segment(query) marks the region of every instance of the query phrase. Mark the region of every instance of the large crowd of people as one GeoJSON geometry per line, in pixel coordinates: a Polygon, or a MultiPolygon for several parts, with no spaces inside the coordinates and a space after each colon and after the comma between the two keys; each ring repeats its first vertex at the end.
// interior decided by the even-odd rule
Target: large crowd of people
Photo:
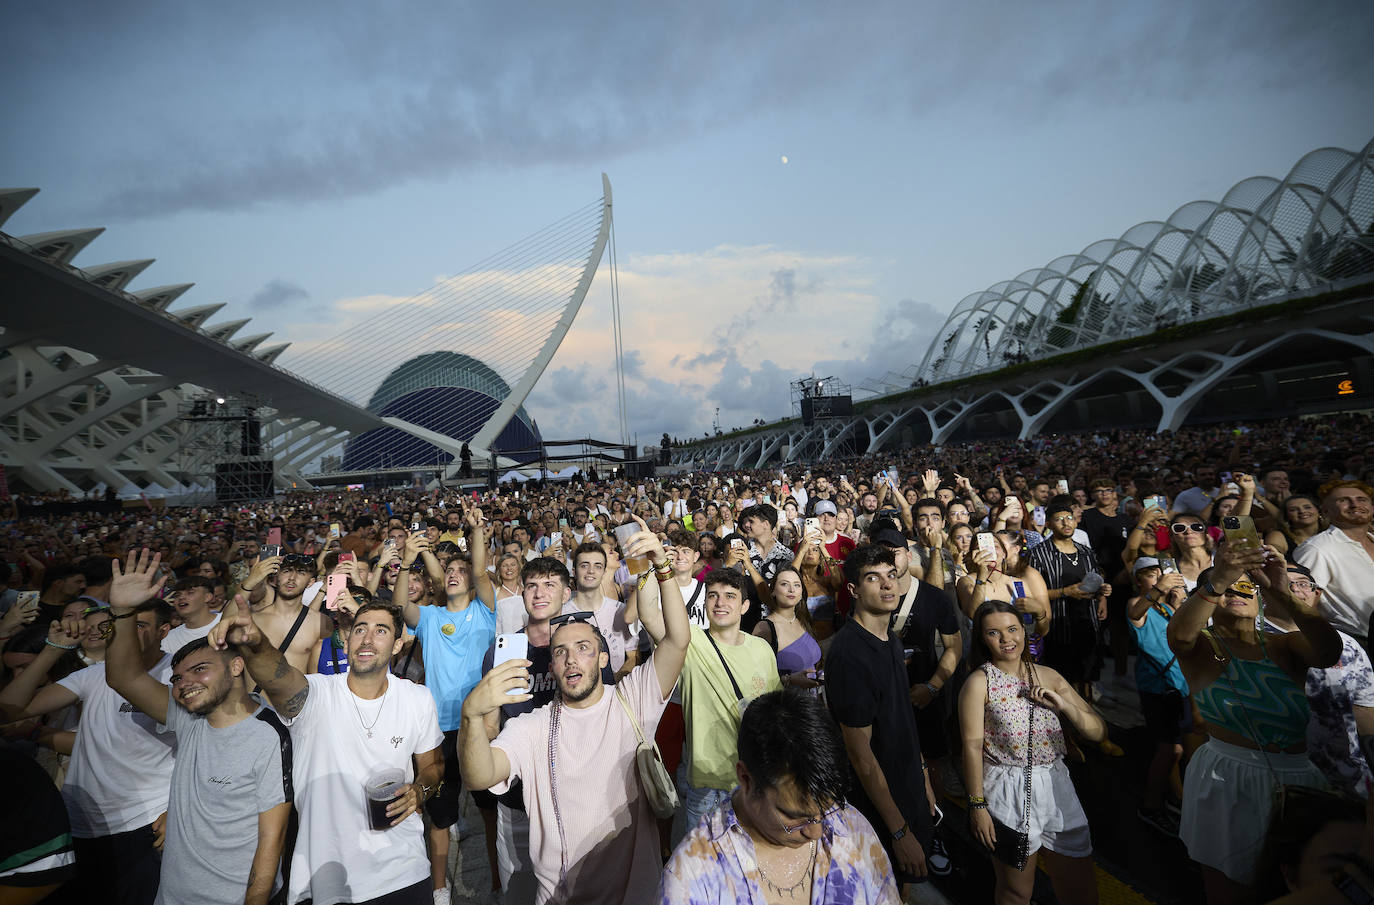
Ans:
{"type": "Polygon", "coordinates": [[[1151,746],[1135,812],[1145,831],[1176,837],[1199,868],[1196,901],[1374,902],[1374,828],[1365,820],[1374,760],[1374,676],[1368,652],[1374,608],[1374,421],[1348,416],[952,444],[781,466],[470,488],[415,487],[293,493],[239,505],[164,508],[158,501],[11,496],[0,551],[0,716],[7,811],[0,837],[0,902],[447,904],[459,825],[484,834],[493,901],[516,903],[891,903],[922,900],[944,875],[985,871],[997,903],[1030,903],[1039,866],[1064,905],[1098,901],[1092,828],[1069,766],[1123,756],[1097,706],[1104,684],[1133,689],[1151,746]]]}

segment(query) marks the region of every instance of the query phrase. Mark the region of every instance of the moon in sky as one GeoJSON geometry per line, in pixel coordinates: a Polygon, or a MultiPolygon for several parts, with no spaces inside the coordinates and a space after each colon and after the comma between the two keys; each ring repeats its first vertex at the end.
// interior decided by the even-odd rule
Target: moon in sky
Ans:
{"type": "Polygon", "coordinates": [[[781,155],[781,163],[786,165],[789,161],[787,156],[783,155],[782,157],[781,155]]]}

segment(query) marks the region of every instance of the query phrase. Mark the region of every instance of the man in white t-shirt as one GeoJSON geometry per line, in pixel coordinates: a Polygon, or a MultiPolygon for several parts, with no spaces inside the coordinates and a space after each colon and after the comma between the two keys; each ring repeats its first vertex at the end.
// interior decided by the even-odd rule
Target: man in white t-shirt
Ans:
{"type": "MultiPolygon", "coordinates": [[[[212,649],[202,636],[171,652],[172,689],[143,670],[133,632],[120,625],[108,643],[104,674],[109,685],[137,708],[177,735],[177,757],[172,776],[157,905],[197,902],[212,905],[265,905],[274,892],[291,808],[289,795],[291,748],[276,714],[249,695],[241,678],[245,663],[233,651],[212,649]]],[[[130,552],[125,569],[116,568],[109,595],[114,615],[125,613],[157,591],[155,578],[160,558],[144,548],[137,558],[130,552]]]]}
{"type": "Polygon", "coordinates": [[[625,605],[618,600],[604,595],[603,586],[608,559],[605,549],[598,543],[584,543],[575,550],[573,556],[574,570],[573,574],[574,588],[573,597],[563,609],[568,612],[579,611],[590,613],[594,623],[607,642],[611,668],[614,673],[619,674],[626,661],[628,652],[633,650],[638,631],[638,626],[626,624],[624,616],[625,605]]]}
{"type": "Polygon", "coordinates": [[[236,644],[250,672],[291,732],[299,830],[291,868],[287,905],[310,899],[314,905],[363,904],[385,897],[386,905],[432,905],[433,899],[420,807],[435,793],[443,775],[442,740],[434,698],[426,688],[389,673],[389,662],[404,646],[404,623],[399,609],[373,601],[358,608],[347,640],[349,671],[342,675],[301,674],[269,641],[245,606],[216,626],[209,636],[215,647],[236,644]],[[369,777],[386,768],[397,771],[406,783],[385,810],[388,829],[371,829],[365,790],[369,777]]]}
{"type": "Polygon", "coordinates": [[[221,617],[211,607],[215,592],[215,583],[213,579],[196,576],[191,576],[177,581],[171,601],[174,609],[182,619],[182,624],[170,630],[162,642],[162,649],[165,653],[174,654],[189,642],[205,637],[221,617]]]}
{"type": "Polygon", "coordinates": [[[668,697],[681,672],[690,635],[685,609],[659,539],[643,530],[632,537],[626,555],[648,555],[663,586],[666,632],[655,653],[608,691],[600,677],[610,658],[605,642],[588,616],[580,613],[557,617],[550,640],[551,670],[559,692],[551,703],[509,720],[494,741],[489,740],[487,721],[505,703],[529,701],[529,660],[513,660],[491,669],[463,704],[460,761],[467,785],[504,793],[514,779],[521,779],[530,820],[529,847],[538,884],[537,903],[572,900],[589,905],[634,905],[651,900],[661,869],[657,828],[648,802],[639,787],[634,759],[639,737],[630,713],[645,737],[651,737],[668,697]]]}
{"type": "MultiPolygon", "coordinates": [[[[40,716],[79,702],[83,705],[74,748],[62,791],[70,820],[78,869],[71,888],[75,901],[152,904],[158,891],[161,846],[174,761],[174,735],[161,733],[155,720],[139,711],[107,685],[104,662],[81,669],[52,684],[37,688],[62,653],[79,648],[80,622],[73,620],[66,626],[54,621],[43,649],[19,677],[0,693],[0,703],[23,708],[30,716],[40,716]]],[[[168,629],[172,611],[161,599],[151,599],[115,619],[135,621],[143,668],[162,684],[169,682],[171,658],[159,646],[168,629]]]]}

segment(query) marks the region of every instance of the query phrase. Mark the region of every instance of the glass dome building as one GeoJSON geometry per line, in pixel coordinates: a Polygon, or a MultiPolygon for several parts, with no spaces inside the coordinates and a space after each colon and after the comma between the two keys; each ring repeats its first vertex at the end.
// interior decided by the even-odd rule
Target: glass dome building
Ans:
{"type": "MultiPolygon", "coordinates": [[[[447,350],[419,355],[396,367],[386,376],[367,405],[367,410],[383,417],[394,417],[463,442],[471,440],[510,393],[510,387],[493,369],[473,357],[447,350]]],[[[378,428],[364,433],[346,443],[342,468],[346,471],[445,465],[453,460],[453,454],[396,428],[378,428]]],[[[536,449],[541,441],[538,426],[521,406],[500,433],[491,447],[503,455],[536,449]]],[[[511,457],[526,463],[538,457],[531,452],[511,457]]]]}

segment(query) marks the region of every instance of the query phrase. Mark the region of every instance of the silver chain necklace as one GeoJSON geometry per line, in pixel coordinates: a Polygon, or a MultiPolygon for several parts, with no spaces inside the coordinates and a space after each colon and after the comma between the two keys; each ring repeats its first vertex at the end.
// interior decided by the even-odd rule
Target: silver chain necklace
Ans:
{"type": "Polygon", "coordinates": [[[388,680],[387,688],[381,697],[381,702],[377,713],[371,725],[365,723],[357,703],[357,696],[350,691],[351,698],[360,723],[366,732],[367,738],[371,739],[373,736],[373,729],[379,721],[382,714],[389,691],[390,684],[388,680]]]}
{"type": "Polygon", "coordinates": [[[790,887],[781,887],[768,878],[763,869],[761,862],[756,858],[756,867],[760,877],[769,888],[779,895],[791,898],[802,885],[811,875],[814,869],[816,854],[816,842],[813,838],[811,842],[811,853],[807,868],[801,874],[796,881],[790,887]]]}

